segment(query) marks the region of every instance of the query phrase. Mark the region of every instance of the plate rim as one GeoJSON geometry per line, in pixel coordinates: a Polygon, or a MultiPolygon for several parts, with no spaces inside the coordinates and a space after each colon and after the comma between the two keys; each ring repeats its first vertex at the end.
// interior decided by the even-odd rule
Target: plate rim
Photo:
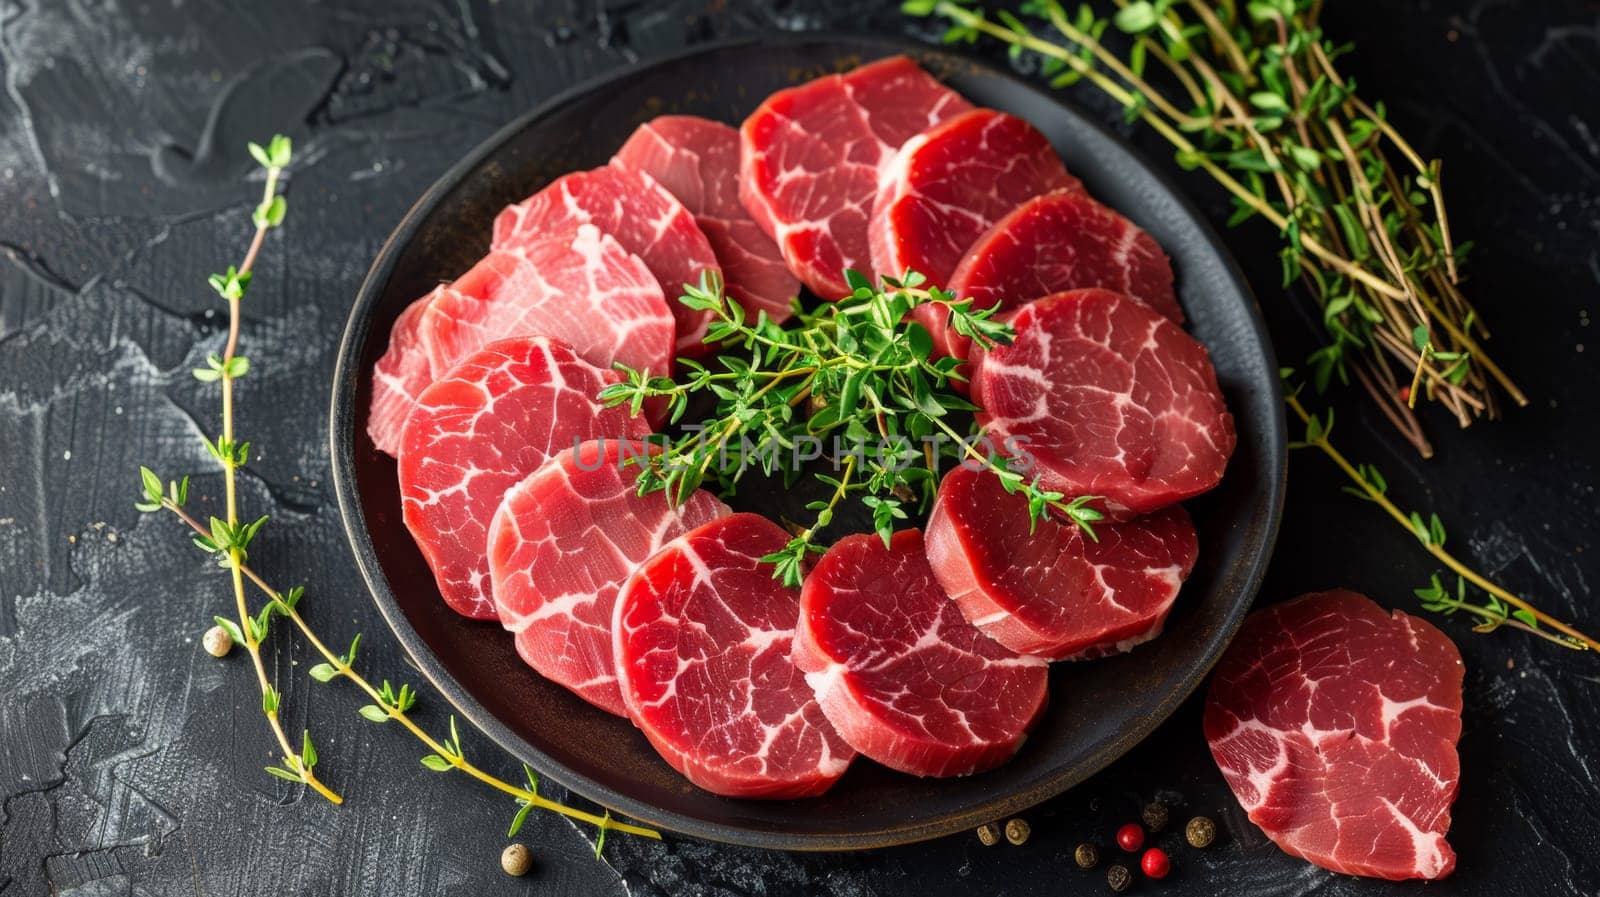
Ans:
{"type": "Polygon", "coordinates": [[[442,665],[404,613],[388,584],[369,533],[357,492],[354,424],[360,362],[376,307],[406,245],[410,243],[433,208],[496,151],[532,123],[612,83],[695,56],[756,45],[824,43],[881,52],[947,56],[1058,104],[1127,153],[1194,223],[1228,279],[1244,298],[1251,338],[1273,371],[1279,367],[1258,298],[1219,233],[1167,172],[1093,114],[1030,81],[982,59],[902,36],[872,36],[824,30],[767,31],[697,43],[670,53],[655,55],[589,77],[561,90],[499,128],[436,178],[408,209],[383,243],[357,290],[338,344],[329,407],[330,477],[337,500],[343,530],[366,588],[393,635],[429,684],[471,724],[507,752],[572,793],[664,832],[756,848],[807,851],[862,850],[913,843],[947,835],[1026,809],[1058,795],[1098,773],[1149,737],[1205,680],[1240,627],[1258,593],[1274,551],[1282,519],[1287,483],[1287,424],[1281,382],[1274,376],[1267,385],[1273,410],[1260,479],[1270,492],[1260,554],[1250,560],[1240,581],[1246,609],[1217,630],[1200,665],[1182,686],[1113,742],[1080,762],[1033,785],[966,810],[904,826],[838,835],[798,834],[746,828],[661,809],[567,768],[500,722],[442,665]]]}

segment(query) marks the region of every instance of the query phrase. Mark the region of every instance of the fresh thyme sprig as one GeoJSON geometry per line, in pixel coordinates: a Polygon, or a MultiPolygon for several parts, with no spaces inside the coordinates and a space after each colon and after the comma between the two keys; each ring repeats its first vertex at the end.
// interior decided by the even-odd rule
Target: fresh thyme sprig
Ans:
{"type": "MultiPolygon", "coordinates": [[[[308,731],[303,732],[299,751],[294,748],[280,720],[281,694],[266,671],[261,651],[273,615],[282,607],[293,607],[286,601],[279,601],[252,615],[246,595],[242,570],[249,546],[267,518],[241,523],[237,495],[237,470],[248,462],[250,443],[236,439],[233,414],[235,381],[249,373],[249,361],[238,353],[241,302],[250,284],[253,268],[268,232],[283,222],[287,201],[277,190],[280,177],[290,164],[292,149],[289,138],[278,134],[265,146],[249,144],[250,153],[265,171],[262,198],[252,213],[253,235],[242,262],[220,274],[211,275],[208,282],[229,306],[229,329],[223,353],[209,355],[206,367],[193,371],[197,380],[221,384],[222,433],[214,439],[202,436],[208,451],[222,465],[225,488],[225,517],[211,516],[206,526],[196,526],[195,545],[216,556],[219,564],[229,571],[236,608],[236,619],[218,616],[214,619],[249,655],[262,696],[262,709],[281,752],[282,766],[267,766],[266,772],[280,778],[305,784],[333,803],[342,803],[342,798],[319,779],[314,771],[318,758],[308,731]]],[[[148,468],[140,468],[144,499],[136,505],[143,512],[154,512],[168,506],[181,507],[188,497],[188,478],[173,482],[163,491],[161,479],[148,468]]]]}
{"type": "MultiPolygon", "coordinates": [[[[1473,631],[1486,633],[1507,625],[1564,647],[1577,650],[1600,650],[1600,643],[1569,625],[1554,618],[1471,568],[1446,549],[1447,531],[1439,515],[1403,511],[1388,496],[1388,482],[1372,464],[1353,463],[1330,442],[1335,416],[1330,408],[1324,416],[1311,413],[1300,400],[1298,390],[1290,389],[1285,397],[1289,408],[1305,425],[1304,439],[1291,443],[1290,448],[1315,448],[1327,457],[1354,483],[1343,490],[1359,498],[1372,502],[1415,537],[1422,546],[1457,577],[1455,590],[1449,590],[1435,573],[1428,587],[1413,590],[1426,610],[1446,614],[1465,612],[1480,619],[1473,631]],[[1482,592],[1487,598],[1480,604],[1469,601],[1469,586],[1482,592]]],[[[1285,369],[1285,379],[1293,373],[1285,369]]]]}
{"type": "Polygon", "coordinates": [[[217,617],[216,622],[249,651],[262,689],[264,710],[283,753],[283,765],[265,769],[276,777],[306,784],[337,804],[343,800],[319,781],[313,771],[319,759],[308,732],[303,733],[300,751],[293,750],[277,718],[281,696],[267,676],[259,650],[274,616],[286,617],[324,659],[309,670],[310,677],[324,683],[340,678],[348,679],[374,702],[358,708],[360,716],[378,724],[394,719],[432,752],[420,760],[427,769],[442,772],[457,769],[514,798],[518,807],[507,836],[515,836],[533,808],[552,811],[598,827],[597,857],[610,829],[659,840],[661,834],[653,829],[613,820],[608,811],[598,816],[539,795],[536,775],[524,765],[527,787],[510,784],[467,761],[454,715],[448,737],[437,740],[410,717],[419,695],[409,684],[393,685],[386,679],[376,686],[355,668],[360,635],[355,635],[347,651],[338,655],[319,638],[299,609],[305,590],[298,586],[282,591],[273,588],[247,564],[249,545],[268,517],[241,524],[237,511],[236,470],[248,463],[249,443],[236,441],[233,422],[233,382],[250,371],[249,361],[238,353],[241,302],[249,287],[253,267],[267,231],[283,222],[287,203],[276,191],[277,181],[292,159],[290,141],[280,134],[265,147],[250,144],[251,155],[267,170],[264,197],[252,216],[256,231],[243,263],[209,279],[212,286],[229,304],[229,336],[224,353],[208,357],[207,367],[194,371],[197,380],[221,383],[223,432],[216,440],[201,437],[224,470],[228,516],[203,523],[188,512],[189,477],[165,483],[149,467],[141,467],[142,500],[135,507],[145,513],[171,512],[193,531],[193,542],[231,572],[239,620],[217,617]],[[260,590],[267,602],[252,616],[242,585],[246,578],[260,590]]]}
{"type": "Polygon", "coordinates": [[[1179,166],[1203,171],[1228,191],[1236,209],[1230,224],[1261,216],[1281,233],[1284,285],[1302,281],[1315,301],[1328,341],[1308,358],[1317,391],[1354,376],[1396,427],[1426,457],[1433,452],[1413,409],[1419,395],[1438,402],[1464,427],[1480,416],[1496,416],[1497,389],[1520,405],[1527,399],[1483,349],[1488,333],[1461,289],[1460,264],[1471,244],[1454,242],[1443,200],[1439,161],[1425,161],[1388,121],[1382,103],[1368,104],[1334,65],[1351,47],[1327,40],[1318,22],[1321,0],[1181,0],[1116,0],[1108,18],[1086,3],[1070,14],[1059,0],[1027,0],[1020,11],[1049,30],[1048,40],[1007,10],[989,13],[965,0],[908,0],[902,8],[912,15],[935,15],[951,23],[944,39],[971,42],[985,35],[1009,44],[1012,55],[1037,54],[1053,87],[1087,81],[1123,107],[1128,120],[1148,124],[1174,147],[1179,166]]]}
{"type": "Polygon", "coordinates": [[[952,390],[951,383],[965,379],[960,359],[934,356],[931,334],[907,315],[918,304],[939,303],[948,311],[950,328],[986,348],[1011,341],[1015,331],[994,317],[996,309],[975,309],[912,272],[874,284],[855,271],[845,272],[852,294],[811,311],[798,307],[794,327],[781,327],[762,312],[752,321],[741,306],[724,293],[720,279],[708,272],[699,285],[687,285],[680,302],[713,315],[705,340],[724,344],[716,371],[691,360],[679,359],[688,373],[682,383],[623,367],[624,379],[599,393],[608,406],[629,405],[636,414],[651,402],[666,402],[669,424],[681,423],[692,397],[705,392],[716,398],[715,415],[674,437],[657,437],[661,450],[641,460],[640,494],[664,490],[679,504],[709,479],[728,495],[750,469],[781,475],[788,486],[798,480],[805,462],[821,456],[824,438],[853,450],[836,459],[838,475],[812,474],[831,494],[806,506],[815,516],[809,525],[797,528],[787,547],[762,559],[775,565],[774,577],[798,586],[808,555],[822,551],[816,540],[846,499],[854,495],[871,514],[875,529],[887,544],[897,521],[908,518],[907,503],[926,507],[936,491],[940,461],[954,459],[992,470],[1009,492],[1026,494],[1033,524],[1052,511],[1094,536],[1093,523],[1104,518],[1095,496],[1066,497],[1027,479],[1018,462],[981,449],[983,435],[966,416],[978,408],[952,390]]]}
{"type": "MultiPolygon", "coordinates": [[[[612,820],[607,812],[603,817],[555,802],[538,794],[537,778],[525,765],[526,788],[510,784],[480,769],[465,758],[455,717],[451,715],[449,736],[441,740],[430,735],[409,715],[418,700],[417,692],[405,683],[396,688],[386,679],[376,686],[356,669],[355,663],[361,635],[354,636],[347,651],[338,655],[321,640],[297,608],[305,591],[298,586],[279,592],[246,563],[240,566],[242,574],[268,599],[261,617],[277,614],[286,617],[323,659],[307,672],[316,681],[325,683],[341,678],[347,679],[374,702],[360,707],[357,713],[372,723],[396,721],[433,753],[421,757],[422,766],[443,773],[455,768],[515,798],[518,808],[507,837],[515,835],[532,809],[546,809],[598,827],[601,842],[607,829],[658,839],[661,835],[655,830],[612,820]]],[[[203,538],[208,528],[186,511],[187,478],[171,483],[164,494],[155,475],[143,468],[146,479],[146,502],[141,504],[141,510],[168,510],[203,538]]]]}

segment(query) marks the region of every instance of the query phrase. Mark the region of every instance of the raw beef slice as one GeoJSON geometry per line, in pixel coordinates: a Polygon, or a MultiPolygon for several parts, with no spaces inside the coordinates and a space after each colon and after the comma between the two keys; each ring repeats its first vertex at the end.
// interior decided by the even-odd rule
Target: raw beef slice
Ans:
{"type": "MultiPolygon", "coordinates": [[[[974,109],[909,139],[889,162],[880,180],[869,226],[871,257],[876,272],[897,276],[910,269],[925,275],[932,284],[946,287],[966,251],[1001,218],[1029,199],[1055,190],[1078,187],[1078,180],[1070,175],[1046,138],[1026,120],[994,110],[974,109]]],[[[935,307],[924,305],[915,314],[937,336],[943,336],[944,315],[934,316],[935,307]]],[[[935,341],[940,351],[949,354],[943,341],[935,341]]]]}
{"type": "Polygon", "coordinates": [[[1453,870],[1456,856],[1445,839],[1461,773],[1455,747],[1461,731],[1463,664],[1455,645],[1432,624],[1401,612],[1388,613],[1366,597],[1343,589],[1306,595],[1256,612],[1247,619],[1218,666],[1207,699],[1203,725],[1213,756],[1249,817],[1284,851],[1336,872],[1390,879],[1441,879],[1453,870]]]}
{"type": "Polygon", "coordinates": [[[582,225],[594,225],[642,260],[656,280],[677,323],[675,343],[679,352],[701,354],[708,348],[701,342],[711,313],[691,309],[678,301],[685,284],[697,284],[707,269],[722,274],[711,246],[687,209],[652,178],[624,166],[614,164],[562,176],[524,201],[504,209],[494,221],[493,248],[512,249],[572,231],[582,225]]]}
{"type": "Polygon", "coordinates": [[[976,416],[996,444],[1015,445],[1026,476],[1038,477],[1041,487],[1071,496],[1099,496],[1114,520],[1150,512],[1209,490],[1219,482],[1235,444],[1235,432],[1206,349],[1174,322],[1139,302],[1114,292],[1092,289],[1060,293],[1026,305],[1008,317],[1017,332],[1013,343],[974,353],[973,398],[982,409],[976,416]]]}
{"type": "Polygon", "coordinates": [[[777,243],[792,272],[821,299],[836,300],[851,292],[842,274],[846,267],[871,275],[868,223],[881,172],[905,140],[972,106],[904,56],[877,61],[841,75],[829,75],[773,94],[742,124],[740,198],[754,219],[777,243]]]}
{"type": "Polygon", "coordinates": [[[773,567],[759,558],[783,548],[790,538],[782,528],[758,515],[741,513],[721,518],[678,537],[647,560],[626,583],[617,603],[612,626],[618,683],[631,717],[666,761],[701,788],[726,796],[779,799],[822,794],[844,773],[855,754],[828,723],[790,654],[799,608],[799,592],[772,578],[773,567]]]}
{"type": "Polygon", "coordinates": [[[639,460],[660,449],[634,439],[604,438],[560,451],[507,493],[490,523],[487,542],[494,603],[501,623],[514,634],[518,653],[532,668],[604,710],[626,717],[627,711],[617,687],[610,626],[617,595],[629,575],[667,542],[730,511],[710,493],[698,489],[676,508],[663,490],[640,496],[637,486],[639,460]]]}
{"type": "Polygon", "coordinates": [[[418,396],[433,379],[426,352],[420,343],[420,324],[427,306],[447,287],[440,286],[427,295],[411,303],[392,324],[389,344],[385,352],[375,364],[372,377],[372,393],[367,424],[368,435],[377,449],[392,456],[398,456],[401,437],[405,421],[418,396]]]}
{"type": "MultiPolygon", "coordinates": [[[[531,242],[514,251],[493,251],[456,281],[409,305],[392,327],[389,346],[374,368],[368,431],[378,449],[397,456],[401,430],[418,394],[437,377],[489,341],[513,336],[546,335],[572,344],[587,361],[608,369],[617,362],[657,375],[671,370],[674,324],[657,282],[642,262],[596,228],[587,225],[556,239],[531,242]]],[[[647,407],[653,417],[663,409],[659,402],[647,407]]]]}
{"type": "Polygon", "coordinates": [[[731,126],[695,116],[674,115],[658,117],[638,127],[617,153],[614,162],[643,173],[656,180],[693,214],[721,266],[727,294],[750,312],[765,311],[770,319],[780,323],[789,319],[800,284],[789,271],[774,241],[758,226],[739,200],[739,132],[731,126]]]}
{"type": "Polygon", "coordinates": [[[993,472],[960,466],[943,477],[927,526],[926,551],[936,578],[975,627],[1011,650],[1056,660],[1089,658],[1124,652],[1158,635],[1182,584],[1194,566],[1199,548],[1194,526],[1180,505],[1123,523],[1096,525],[1093,540],[1077,525],[1046,518],[1033,527],[1025,495],[1007,492],[993,472]]]}
{"type": "Polygon", "coordinates": [[[434,573],[442,598],[457,612],[476,619],[496,619],[485,533],[506,491],[539,467],[549,456],[588,439],[647,435],[652,431],[643,420],[631,417],[623,407],[602,408],[594,396],[620,377],[582,360],[567,343],[545,337],[519,337],[491,343],[473,354],[421,393],[403,431],[399,461],[399,479],[404,521],[434,573]]]}
{"type": "MultiPolygon", "coordinates": [[[[1085,288],[1103,288],[1133,296],[1180,325],[1185,319],[1175,295],[1170,261],[1155,240],[1127,219],[1078,189],[1071,188],[1037,196],[997,222],[971,246],[946,286],[960,298],[974,300],[974,309],[1000,305],[1009,308],[1061,291],[1085,288]]],[[[948,336],[959,357],[964,357],[968,340],[952,333],[948,336]]]]}
{"type": "Polygon", "coordinates": [[[459,361],[493,340],[514,336],[543,335],[563,341],[590,363],[609,370],[615,362],[661,377],[671,372],[674,322],[658,284],[641,261],[596,227],[585,225],[557,237],[523,243],[516,250],[494,250],[429,304],[418,329],[435,375],[451,370],[459,361]]]}
{"type": "Polygon", "coordinates": [[[990,769],[1013,756],[1042,712],[1047,700],[1046,661],[1013,653],[969,624],[938,582],[927,560],[920,531],[896,532],[888,548],[877,534],[849,535],[830,548],[805,580],[794,656],[830,722],[856,751],[893,769],[919,776],[958,776],[990,769]]]}

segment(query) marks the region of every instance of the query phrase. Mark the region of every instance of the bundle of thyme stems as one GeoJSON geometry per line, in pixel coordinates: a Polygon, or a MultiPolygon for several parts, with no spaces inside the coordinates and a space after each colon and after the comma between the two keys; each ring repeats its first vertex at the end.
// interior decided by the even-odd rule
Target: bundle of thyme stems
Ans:
{"type": "Polygon", "coordinates": [[[1502,396],[1524,406],[1526,397],[1484,350],[1488,329],[1462,290],[1461,264],[1470,245],[1454,241],[1445,208],[1438,160],[1425,160],[1388,120],[1383,103],[1365,101],[1334,63],[1351,48],[1326,39],[1319,24],[1321,0],[1113,0],[1108,18],[1086,3],[1070,13],[1058,0],[1026,0],[1015,14],[956,0],[907,0],[904,11],[947,21],[946,41],[1001,40],[1015,56],[1035,53],[1054,87],[1086,81],[1122,106],[1129,121],[1145,123],[1172,144],[1179,166],[1204,171],[1226,190],[1236,210],[1230,224],[1259,216],[1281,233],[1284,285],[1300,281],[1316,302],[1327,341],[1307,359],[1312,385],[1322,392],[1332,380],[1357,380],[1393,425],[1426,458],[1433,450],[1414,409],[1419,397],[1439,404],[1464,428],[1480,417],[1495,417],[1502,396]]]}
{"type": "Polygon", "coordinates": [[[420,759],[425,768],[439,772],[458,770],[513,798],[517,807],[507,837],[517,834],[532,809],[549,810],[597,827],[596,856],[602,851],[608,830],[660,839],[654,830],[561,804],[539,794],[536,774],[524,764],[525,784],[508,783],[467,761],[454,716],[450,718],[448,737],[438,738],[427,732],[409,715],[419,696],[408,684],[395,687],[386,679],[376,686],[355,667],[360,635],[353,636],[347,651],[338,655],[318,636],[299,609],[305,590],[299,587],[276,589],[247,564],[249,546],[268,518],[245,522],[240,513],[235,474],[248,462],[250,443],[237,438],[234,425],[235,383],[251,371],[247,358],[239,353],[241,304],[250,286],[253,268],[269,232],[284,221],[287,200],[278,192],[279,180],[291,162],[291,140],[278,134],[266,146],[250,143],[250,152],[266,173],[262,197],[252,216],[254,232],[243,261],[208,280],[228,306],[228,335],[222,353],[209,355],[206,367],[193,372],[199,380],[221,385],[221,434],[215,439],[205,438],[207,449],[223,469],[225,493],[225,517],[202,521],[188,511],[189,477],[166,482],[148,467],[141,468],[143,497],[136,507],[146,513],[170,512],[193,531],[193,541],[229,572],[236,616],[214,619],[248,653],[262,697],[262,709],[281,756],[280,764],[265,768],[268,774],[305,785],[337,805],[343,798],[317,776],[318,756],[309,731],[303,731],[298,751],[285,731],[279,714],[282,696],[263,664],[262,650],[274,616],[285,617],[323,659],[308,672],[318,682],[346,679],[373,701],[359,708],[360,716],[375,723],[396,722],[432,752],[420,759]],[[253,611],[246,588],[247,579],[265,598],[263,605],[253,611]]]}

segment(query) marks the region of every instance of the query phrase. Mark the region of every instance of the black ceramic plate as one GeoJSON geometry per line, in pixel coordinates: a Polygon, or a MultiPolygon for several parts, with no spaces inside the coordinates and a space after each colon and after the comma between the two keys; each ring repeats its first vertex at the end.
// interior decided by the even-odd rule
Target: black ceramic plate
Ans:
{"type": "Polygon", "coordinates": [[[1284,486],[1285,433],[1276,364],[1252,296],[1215,234],[1167,181],[1115,137],[1045,92],[957,55],[877,40],[801,34],[709,46],[588,83],[551,100],[474,150],[420,199],[382,249],[352,309],[341,346],[332,397],[331,442],[336,489],[353,552],[383,615],[424,673],[470,721],[512,753],[566,787],[624,814],[664,828],[717,840],[784,849],[856,849],[927,839],[1005,816],[1063,791],[1110,763],[1150,733],[1201,681],[1235,631],[1255,594],[1276,534],[1284,486]],[[1050,710],[1014,760],[991,772],[956,780],[919,780],[861,761],[824,797],[796,803],[723,799],[695,788],[665,764],[628,722],[595,709],[524,667],[498,625],[464,620],[444,607],[401,520],[394,463],[374,449],[365,434],[370,371],[400,310],[431,287],[466,270],[486,251],[493,214],[562,173],[604,163],[637,124],[665,112],[693,113],[736,124],[773,90],[896,52],[907,52],[973,102],[1022,116],[1040,127],[1091,191],[1150,231],[1171,255],[1192,331],[1209,349],[1238,427],[1240,442],[1221,487],[1191,505],[1202,538],[1199,566],[1177,600],[1163,636],[1126,656],[1053,668],[1050,710]]]}

